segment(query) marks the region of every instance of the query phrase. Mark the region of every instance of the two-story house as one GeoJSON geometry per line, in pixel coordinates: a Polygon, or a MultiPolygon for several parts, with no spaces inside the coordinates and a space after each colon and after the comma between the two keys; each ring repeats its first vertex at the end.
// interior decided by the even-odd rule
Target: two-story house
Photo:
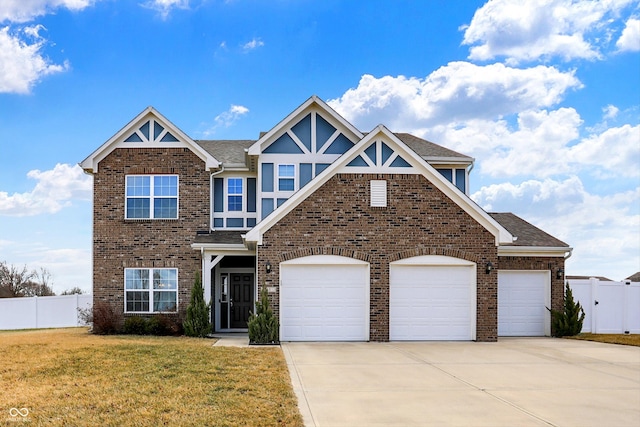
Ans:
{"type": "Polygon", "coordinates": [[[511,213],[487,213],[469,198],[469,175],[474,159],[414,136],[390,131],[381,125],[366,133],[361,132],[314,95],[257,140],[193,140],[152,107],[148,107],[80,164],[94,178],[93,301],[105,301],[126,316],[185,312],[196,271],[202,274],[206,300],[212,302],[211,314],[214,331],[244,331],[260,289],[265,286],[281,325],[280,336],[282,341],[496,340],[498,336],[539,336],[551,333],[548,307],[561,308],[563,297],[564,263],[572,248],[511,213]]]}

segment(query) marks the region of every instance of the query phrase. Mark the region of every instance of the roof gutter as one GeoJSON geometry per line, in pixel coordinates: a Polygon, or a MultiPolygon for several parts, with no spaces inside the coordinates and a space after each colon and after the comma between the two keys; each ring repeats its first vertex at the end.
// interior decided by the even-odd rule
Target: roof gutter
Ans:
{"type": "Polygon", "coordinates": [[[517,246],[510,245],[506,246],[498,246],[498,256],[532,256],[555,257],[562,257],[566,259],[571,255],[573,248],[569,247],[552,247],[530,246],[517,246]]]}

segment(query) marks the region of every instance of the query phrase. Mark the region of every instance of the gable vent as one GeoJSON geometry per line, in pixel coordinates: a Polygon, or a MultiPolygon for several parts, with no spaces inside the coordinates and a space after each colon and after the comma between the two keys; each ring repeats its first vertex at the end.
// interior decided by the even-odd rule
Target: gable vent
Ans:
{"type": "Polygon", "coordinates": [[[370,207],[387,207],[387,180],[370,180],[370,207]]]}

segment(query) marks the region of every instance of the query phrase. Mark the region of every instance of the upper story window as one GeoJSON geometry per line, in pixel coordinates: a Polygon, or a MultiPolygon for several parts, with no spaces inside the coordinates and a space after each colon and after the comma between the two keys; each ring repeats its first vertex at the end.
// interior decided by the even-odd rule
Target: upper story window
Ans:
{"type": "Polygon", "coordinates": [[[228,196],[227,205],[228,211],[243,211],[243,178],[227,178],[227,198],[228,196]]]}
{"type": "Polygon", "coordinates": [[[125,269],[125,312],[173,312],[177,311],[177,292],[178,288],[177,273],[178,269],[170,268],[146,269],[125,269]]]}
{"type": "Polygon", "coordinates": [[[126,198],[125,219],[178,219],[178,175],[130,175],[126,177],[126,198]]]}
{"type": "Polygon", "coordinates": [[[291,164],[282,164],[278,166],[278,191],[295,191],[295,165],[291,164]]]}

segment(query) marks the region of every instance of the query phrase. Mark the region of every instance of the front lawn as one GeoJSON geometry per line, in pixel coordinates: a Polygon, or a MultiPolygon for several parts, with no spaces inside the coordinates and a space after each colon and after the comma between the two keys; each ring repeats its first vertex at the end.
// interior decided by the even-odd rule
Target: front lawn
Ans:
{"type": "Polygon", "coordinates": [[[170,425],[183,426],[303,426],[283,355],[279,348],[238,348],[212,347],[213,340],[178,337],[98,336],[89,334],[85,328],[0,332],[0,421],[32,421],[33,425],[150,426],[170,425]],[[20,414],[13,408],[28,408],[28,415],[20,414]]]}
{"type": "Polygon", "coordinates": [[[607,343],[628,345],[635,346],[640,346],[640,334],[602,334],[582,333],[578,335],[570,338],[581,340],[595,341],[600,342],[607,343]]]}

